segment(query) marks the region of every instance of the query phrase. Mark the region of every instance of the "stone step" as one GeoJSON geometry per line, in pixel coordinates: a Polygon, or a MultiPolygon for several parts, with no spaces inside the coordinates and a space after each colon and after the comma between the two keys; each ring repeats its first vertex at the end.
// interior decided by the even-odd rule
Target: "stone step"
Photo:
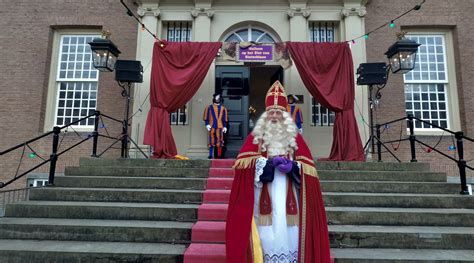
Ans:
{"type": "MultiPolygon", "coordinates": [[[[230,190],[213,189],[205,190],[152,189],[123,189],[101,188],[75,188],[47,187],[45,188],[36,188],[30,190],[30,200],[37,201],[88,201],[154,203],[183,203],[188,204],[213,203],[228,203],[230,194],[230,190]]],[[[409,208],[459,208],[474,209],[474,197],[455,194],[450,195],[444,194],[423,194],[401,193],[346,193],[324,192],[323,195],[326,207],[386,207],[409,208]]]]}
{"type": "MultiPolygon", "coordinates": [[[[234,176],[234,172],[232,168],[213,168],[209,169],[199,168],[161,168],[159,169],[147,167],[106,167],[85,166],[83,167],[66,167],[65,176],[103,176],[126,177],[166,177],[189,178],[196,178],[219,177],[230,178],[234,176]]],[[[432,182],[447,182],[446,174],[441,173],[418,171],[369,171],[335,170],[319,170],[318,175],[321,180],[356,181],[387,181],[432,182]]]]}
{"type": "Polygon", "coordinates": [[[194,243],[225,243],[225,232],[226,222],[198,221],[192,228],[192,237],[191,241],[194,243]]]}
{"type": "MultiPolygon", "coordinates": [[[[165,177],[122,177],[100,176],[57,176],[55,179],[55,186],[62,187],[97,188],[129,188],[152,189],[190,189],[200,190],[205,188],[210,189],[231,189],[233,178],[219,178],[215,177],[203,178],[187,178],[165,177]]],[[[322,190],[328,192],[351,192],[374,193],[421,193],[444,194],[458,194],[460,186],[457,184],[453,184],[442,182],[405,182],[383,181],[330,181],[322,180],[321,183],[322,190]]]]}
{"type": "Polygon", "coordinates": [[[461,208],[474,209],[474,198],[470,196],[455,194],[448,195],[446,194],[423,194],[401,193],[347,193],[323,192],[325,207],[387,207],[410,208],[461,208]]]}
{"type": "Polygon", "coordinates": [[[409,193],[432,194],[457,194],[460,190],[459,184],[451,184],[443,182],[405,182],[383,181],[328,181],[320,180],[322,191],[327,192],[348,192],[371,193],[409,193]]]}
{"type": "Polygon", "coordinates": [[[417,263],[449,263],[474,262],[474,250],[450,250],[428,249],[347,249],[331,249],[331,253],[336,259],[336,263],[400,263],[404,262],[417,263]]]}
{"type": "Polygon", "coordinates": [[[11,204],[6,205],[5,214],[6,217],[24,217],[47,218],[93,219],[130,220],[174,221],[183,222],[194,222],[197,218],[197,210],[200,205],[192,204],[172,204],[150,203],[131,203],[109,202],[71,202],[49,201],[29,201],[11,204]]]}
{"type": "Polygon", "coordinates": [[[340,248],[382,248],[405,249],[474,249],[474,227],[437,227],[415,226],[379,226],[369,225],[365,226],[357,225],[331,225],[329,228],[331,247],[340,248]]]}
{"type": "Polygon", "coordinates": [[[447,180],[446,174],[442,173],[429,172],[419,171],[362,171],[340,170],[318,170],[318,173],[320,180],[327,181],[386,181],[413,182],[446,182],[447,180]]]}
{"type": "MultiPolygon", "coordinates": [[[[331,248],[331,256],[335,258],[335,263],[404,263],[408,262],[421,263],[450,263],[473,262],[474,254],[474,250],[450,250],[428,249],[351,249],[331,248]]],[[[225,244],[220,244],[192,243],[184,254],[184,262],[189,263],[198,263],[202,262],[215,263],[222,263],[226,262],[225,244]]]]}
{"type": "Polygon", "coordinates": [[[228,203],[229,201],[230,194],[231,190],[213,189],[208,189],[204,191],[203,198],[203,203],[228,203]]]}
{"type": "Polygon", "coordinates": [[[211,165],[211,160],[204,159],[194,160],[186,160],[164,159],[119,159],[97,158],[80,158],[79,166],[87,166],[102,167],[106,166],[111,167],[144,167],[167,168],[209,168],[211,165]]]}
{"type": "Polygon", "coordinates": [[[392,208],[370,207],[326,207],[326,211],[329,225],[381,225],[404,226],[442,226],[465,227],[474,227],[474,209],[459,209],[427,208],[392,208]]]}
{"type": "MultiPolygon", "coordinates": [[[[335,258],[335,263],[404,263],[408,262],[413,263],[456,263],[473,262],[474,254],[474,250],[450,250],[428,249],[348,249],[333,248],[330,255],[335,258]]],[[[186,251],[184,257],[184,262],[189,263],[198,263],[202,262],[211,263],[226,263],[225,244],[192,243],[186,251]]]]}
{"type": "Polygon", "coordinates": [[[316,165],[317,170],[350,170],[373,171],[429,171],[430,169],[429,163],[404,163],[382,162],[334,162],[324,161],[318,162],[317,160],[316,165]]]}
{"type": "Polygon", "coordinates": [[[211,166],[209,167],[218,168],[231,168],[234,164],[235,160],[233,159],[214,159],[212,160],[211,161],[211,166]]]}
{"type": "Polygon", "coordinates": [[[224,189],[229,190],[232,188],[233,178],[210,178],[212,177],[208,178],[207,183],[206,189],[224,189]]]}
{"type": "Polygon", "coordinates": [[[235,174],[235,172],[233,168],[210,168],[209,171],[209,178],[233,178],[235,174]]]}
{"type": "Polygon", "coordinates": [[[120,176],[129,177],[166,177],[189,178],[207,178],[209,174],[209,168],[176,168],[162,167],[158,169],[157,168],[143,167],[129,167],[95,166],[83,166],[79,167],[65,167],[65,176],[107,176],[122,177],[120,176]]]}
{"type": "MultiPolygon", "coordinates": [[[[456,194],[423,194],[401,193],[345,193],[323,192],[324,202],[326,207],[386,207],[409,208],[459,208],[474,209],[474,197],[456,194]]],[[[212,190],[204,190],[204,203],[228,203],[230,196],[230,190],[212,190]]]]}
{"type": "Polygon", "coordinates": [[[198,213],[198,220],[201,221],[225,221],[226,219],[228,205],[226,204],[212,204],[204,203],[199,206],[198,213]]]}
{"type": "Polygon", "coordinates": [[[72,241],[23,240],[0,239],[0,257],[3,262],[13,263],[36,262],[135,262],[168,263],[182,262],[185,249],[185,245],[177,244],[142,243],[126,242],[106,242],[72,241]]]}
{"type": "MultiPolygon", "coordinates": [[[[465,227],[474,227],[474,220],[472,220],[474,213],[474,209],[461,209],[407,208],[362,207],[325,207],[329,225],[366,225],[421,226],[442,226],[465,227]]],[[[205,203],[199,206],[198,217],[198,221],[225,221],[227,213],[227,204],[207,204],[205,203]]]]}
{"type": "Polygon", "coordinates": [[[57,176],[55,179],[55,186],[60,187],[98,188],[123,188],[156,189],[172,189],[201,190],[205,189],[207,178],[188,178],[166,177],[122,177],[100,176],[57,176]]]}
{"type": "MultiPolygon", "coordinates": [[[[447,180],[446,174],[426,171],[382,171],[360,170],[326,170],[318,169],[318,175],[321,180],[337,180],[342,181],[346,180],[355,181],[405,181],[428,182],[446,182],[447,180]]],[[[211,168],[209,171],[209,178],[218,177],[233,178],[235,173],[232,168],[211,168]]]]}
{"type": "Polygon", "coordinates": [[[37,218],[18,218],[6,217],[0,219],[0,236],[4,239],[53,240],[92,241],[117,242],[144,242],[161,243],[188,244],[191,237],[191,230],[193,223],[187,222],[161,221],[123,220],[78,219],[37,218]]]}
{"type": "MultiPolygon", "coordinates": [[[[442,249],[474,249],[474,227],[447,227],[403,226],[351,225],[329,225],[329,232],[331,247],[336,248],[385,248],[442,249]]],[[[192,243],[225,243],[225,232],[226,222],[199,221],[192,227],[192,243]]]]}
{"type": "Polygon", "coordinates": [[[34,188],[30,190],[29,199],[35,201],[78,201],[109,202],[125,202],[148,203],[164,203],[187,204],[198,204],[202,203],[204,190],[187,190],[165,189],[128,189],[96,188],[73,188],[51,187],[47,187],[45,188],[34,188]]]}
{"type": "MultiPolygon", "coordinates": [[[[188,168],[210,168],[213,161],[215,163],[211,167],[220,168],[230,168],[234,161],[233,159],[211,160],[204,159],[196,160],[181,160],[159,159],[116,159],[94,158],[80,158],[80,166],[92,166],[101,167],[105,166],[114,167],[153,167],[188,168]]],[[[316,161],[316,166],[318,170],[361,170],[384,171],[429,171],[430,167],[428,163],[403,163],[381,162],[338,162],[316,161]]]]}
{"type": "Polygon", "coordinates": [[[192,243],[186,250],[184,254],[184,262],[187,263],[226,263],[226,251],[225,244],[216,244],[196,243],[192,243]]]}

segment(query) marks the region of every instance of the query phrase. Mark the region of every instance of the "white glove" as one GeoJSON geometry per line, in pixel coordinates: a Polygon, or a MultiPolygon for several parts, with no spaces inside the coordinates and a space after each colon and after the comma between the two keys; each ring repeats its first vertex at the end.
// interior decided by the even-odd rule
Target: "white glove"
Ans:
{"type": "Polygon", "coordinates": [[[227,132],[227,128],[225,127],[223,127],[223,133],[225,134],[227,132]]]}
{"type": "Polygon", "coordinates": [[[206,128],[209,132],[211,130],[211,126],[210,125],[206,125],[206,128]]]}
{"type": "Polygon", "coordinates": [[[298,132],[301,134],[303,134],[303,129],[301,128],[297,130],[299,131],[298,132]]]}

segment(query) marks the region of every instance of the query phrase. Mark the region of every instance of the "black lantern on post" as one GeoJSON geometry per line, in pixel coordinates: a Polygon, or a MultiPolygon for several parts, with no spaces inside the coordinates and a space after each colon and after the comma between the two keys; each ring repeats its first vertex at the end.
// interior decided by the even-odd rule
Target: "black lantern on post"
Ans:
{"type": "Polygon", "coordinates": [[[96,38],[91,42],[89,42],[93,55],[93,63],[94,67],[100,71],[108,71],[112,72],[115,68],[115,64],[117,60],[117,58],[121,52],[119,50],[112,41],[108,39],[109,34],[103,33],[104,38],[96,38]]]}
{"type": "Polygon", "coordinates": [[[390,46],[388,50],[385,54],[389,60],[390,66],[392,73],[404,74],[414,69],[416,60],[416,53],[420,44],[412,40],[404,38],[404,33],[399,33],[399,40],[391,46],[390,46]]]}
{"type": "MultiPolygon", "coordinates": [[[[125,99],[125,108],[124,117],[122,123],[122,135],[120,139],[122,143],[121,152],[121,158],[129,158],[128,152],[129,148],[129,142],[133,143],[138,150],[142,153],[145,158],[148,158],[144,152],[139,147],[136,142],[133,141],[128,133],[129,121],[129,111],[131,99],[131,91],[132,83],[139,83],[143,82],[142,72],[144,71],[140,61],[128,60],[117,60],[118,55],[121,53],[112,41],[107,38],[111,35],[108,31],[103,31],[102,34],[103,38],[97,38],[90,42],[93,58],[93,64],[96,69],[100,71],[107,71],[111,72],[116,70],[116,74],[115,79],[123,90],[122,91],[122,95],[125,99]]],[[[114,142],[109,148],[115,144],[114,142]]]]}

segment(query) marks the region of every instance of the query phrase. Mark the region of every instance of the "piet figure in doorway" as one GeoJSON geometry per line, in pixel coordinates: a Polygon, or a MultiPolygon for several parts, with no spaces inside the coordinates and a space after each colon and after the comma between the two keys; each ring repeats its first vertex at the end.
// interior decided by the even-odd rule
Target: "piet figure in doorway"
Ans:
{"type": "Polygon", "coordinates": [[[312,263],[330,263],[329,241],[326,217],[319,180],[314,161],[308,147],[287,110],[287,98],[283,87],[278,80],[271,87],[267,93],[265,102],[266,110],[258,120],[252,132],[247,138],[234,164],[235,174],[231,192],[227,216],[226,231],[226,253],[227,262],[233,263],[252,262],[289,262],[312,263]]]}
{"type": "Polygon", "coordinates": [[[292,94],[289,94],[287,97],[288,103],[287,110],[290,115],[295,122],[296,125],[299,133],[302,134],[303,132],[302,126],[303,120],[302,113],[300,109],[295,103],[297,100],[298,102],[298,97],[292,94]]]}
{"type": "Polygon", "coordinates": [[[213,104],[207,106],[205,110],[204,109],[203,119],[205,122],[206,128],[208,131],[208,140],[209,154],[208,158],[211,159],[215,157],[222,158],[222,149],[224,145],[224,135],[227,131],[227,127],[228,119],[227,109],[222,105],[221,106],[222,99],[220,94],[213,94],[213,104]]]}

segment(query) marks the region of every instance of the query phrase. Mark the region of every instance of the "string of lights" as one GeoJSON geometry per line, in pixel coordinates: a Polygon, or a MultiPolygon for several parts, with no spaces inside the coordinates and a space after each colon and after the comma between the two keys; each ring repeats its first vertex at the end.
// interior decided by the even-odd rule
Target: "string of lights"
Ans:
{"type": "Polygon", "coordinates": [[[425,2],[427,0],[422,0],[422,2],[416,5],[412,8],[406,11],[400,15],[392,19],[376,28],[368,32],[363,35],[357,37],[350,40],[346,41],[346,43],[350,43],[354,44],[357,42],[355,41],[362,38],[367,39],[368,39],[370,34],[372,34],[377,31],[387,26],[387,25],[391,28],[395,28],[395,22],[404,16],[412,12],[412,11],[416,11],[420,10],[422,6],[425,2]]]}
{"type": "Polygon", "coordinates": [[[131,10],[124,2],[123,0],[120,0],[121,4],[127,9],[127,15],[132,16],[141,26],[142,31],[145,30],[151,35],[153,36],[153,38],[160,42],[162,41],[155,35],[157,34],[152,33],[145,25],[141,20],[141,19],[136,16],[131,10]]]}
{"type": "MultiPolygon", "coordinates": [[[[412,11],[416,11],[420,10],[422,6],[426,1],[427,0],[422,0],[422,2],[416,5],[412,8],[406,11],[398,16],[394,18],[374,29],[362,35],[347,41],[345,42],[355,44],[356,40],[361,39],[361,38],[368,39],[370,34],[372,34],[375,32],[388,25],[391,28],[395,28],[395,22],[404,16],[412,12],[412,11]]],[[[127,15],[131,16],[141,25],[142,31],[146,31],[156,40],[161,42],[161,39],[160,39],[153,33],[149,30],[141,20],[142,19],[138,18],[124,2],[125,1],[121,0],[121,4],[127,9],[127,15]]]]}

